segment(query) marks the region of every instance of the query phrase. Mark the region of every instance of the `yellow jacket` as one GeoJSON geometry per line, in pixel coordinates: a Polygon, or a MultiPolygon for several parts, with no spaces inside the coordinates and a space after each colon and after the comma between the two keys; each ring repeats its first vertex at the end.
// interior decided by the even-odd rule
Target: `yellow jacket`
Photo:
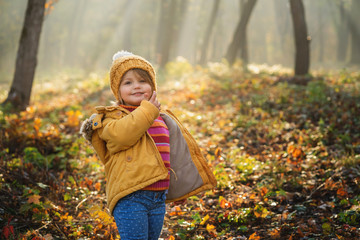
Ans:
{"type": "MultiPolygon", "coordinates": [[[[147,101],[142,101],[140,106],[131,113],[127,110],[119,106],[96,107],[97,113],[83,123],[81,131],[86,138],[90,141],[102,162],[105,166],[105,173],[107,180],[106,191],[108,206],[111,213],[119,199],[131,193],[167,177],[168,171],[164,164],[160,154],[157,149],[155,143],[147,131],[159,115],[159,111],[154,105],[147,101]]],[[[170,162],[172,171],[170,175],[170,184],[167,196],[167,202],[176,201],[181,200],[205,190],[211,189],[216,186],[216,181],[214,176],[193,137],[170,111],[166,111],[160,113],[169,129],[170,141],[170,162]]]]}

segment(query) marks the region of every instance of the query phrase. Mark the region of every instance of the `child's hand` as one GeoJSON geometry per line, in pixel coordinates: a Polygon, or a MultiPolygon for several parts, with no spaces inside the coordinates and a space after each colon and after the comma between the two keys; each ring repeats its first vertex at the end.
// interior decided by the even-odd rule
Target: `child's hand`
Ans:
{"type": "Polygon", "coordinates": [[[160,110],[161,105],[157,99],[157,96],[155,91],[153,91],[153,93],[150,99],[149,100],[150,104],[151,103],[160,110]]]}

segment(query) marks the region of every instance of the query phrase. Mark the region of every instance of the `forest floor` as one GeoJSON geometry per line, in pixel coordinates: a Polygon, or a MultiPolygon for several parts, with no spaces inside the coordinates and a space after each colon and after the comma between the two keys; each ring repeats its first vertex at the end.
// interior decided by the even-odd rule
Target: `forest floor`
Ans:
{"type": "MultiPolygon", "coordinates": [[[[287,83],[287,73],[275,68],[258,68],[249,73],[244,73],[238,65],[231,68],[222,63],[211,64],[206,68],[192,67],[185,62],[175,62],[168,65],[166,73],[161,74],[160,90],[158,95],[163,107],[171,109],[195,137],[214,172],[218,183],[215,189],[190,198],[182,205],[168,205],[162,235],[162,239],[360,239],[360,73],[346,70],[314,74],[313,79],[305,85],[287,83]]],[[[91,147],[78,133],[81,122],[92,114],[96,105],[107,105],[112,97],[108,85],[108,78],[92,75],[85,79],[79,79],[65,75],[49,84],[35,88],[33,104],[20,114],[15,114],[5,107],[0,112],[0,239],[119,239],[116,226],[106,207],[104,168],[91,147]]]]}

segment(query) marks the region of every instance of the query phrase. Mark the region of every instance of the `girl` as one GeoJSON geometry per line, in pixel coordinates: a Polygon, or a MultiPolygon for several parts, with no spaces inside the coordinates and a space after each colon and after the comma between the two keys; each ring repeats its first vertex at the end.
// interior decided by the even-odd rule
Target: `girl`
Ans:
{"type": "Polygon", "coordinates": [[[216,186],[216,181],[193,137],[190,134],[170,111],[161,111],[160,106],[156,93],[157,88],[155,71],[151,64],[143,58],[128,52],[122,51],[114,55],[110,73],[110,85],[112,92],[117,100],[117,106],[96,107],[97,112],[84,122],[80,130],[93,146],[99,157],[105,166],[105,174],[107,179],[106,192],[108,206],[115,219],[121,239],[158,239],[162,228],[165,212],[165,202],[171,202],[183,200],[202,191],[210,189],[216,186]]]}

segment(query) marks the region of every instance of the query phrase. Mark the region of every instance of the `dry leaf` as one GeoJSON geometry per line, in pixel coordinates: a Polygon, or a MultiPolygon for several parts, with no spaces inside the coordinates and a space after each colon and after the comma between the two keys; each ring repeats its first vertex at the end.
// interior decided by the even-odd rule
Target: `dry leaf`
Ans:
{"type": "Polygon", "coordinates": [[[249,240],[260,240],[260,235],[259,237],[255,231],[251,236],[250,234],[249,240]]]}
{"type": "Polygon", "coordinates": [[[40,200],[41,196],[37,195],[32,195],[28,197],[28,201],[26,202],[30,203],[39,204],[40,202],[40,200]]]}

